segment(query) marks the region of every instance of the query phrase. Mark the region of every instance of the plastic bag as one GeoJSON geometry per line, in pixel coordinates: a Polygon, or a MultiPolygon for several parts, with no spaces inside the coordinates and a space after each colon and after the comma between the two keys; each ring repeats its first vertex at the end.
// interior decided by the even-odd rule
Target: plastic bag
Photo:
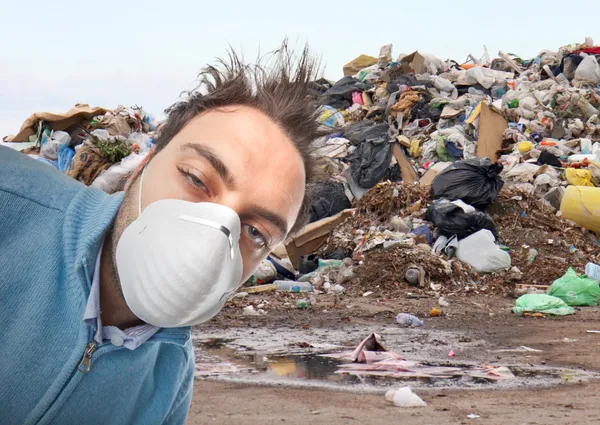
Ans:
{"type": "Polygon", "coordinates": [[[102,173],[92,182],[91,187],[99,189],[107,193],[113,193],[115,192],[120,181],[134,171],[141,163],[147,154],[147,152],[142,154],[137,154],[133,153],[126,157],[119,163],[113,165],[102,173]]]}
{"type": "Polygon", "coordinates": [[[590,55],[585,57],[582,61],[577,68],[575,72],[575,76],[573,82],[575,86],[589,85],[594,86],[598,85],[600,82],[600,66],[597,61],[595,57],[590,55]]]}
{"type": "Polygon", "coordinates": [[[58,150],[58,154],[57,158],[58,166],[59,171],[64,172],[68,169],[75,155],[74,149],[67,145],[60,145],[58,150]]]}
{"type": "Polygon", "coordinates": [[[546,314],[563,316],[566,315],[574,314],[575,310],[559,298],[545,294],[525,294],[516,300],[515,306],[512,310],[514,313],[521,314],[525,312],[538,312],[546,314]]]}
{"type": "Polygon", "coordinates": [[[584,186],[595,187],[591,181],[592,175],[592,170],[587,170],[571,168],[567,168],[565,171],[566,179],[571,185],[578,186],[584,186]]]}
{"type": "Polygon", "coordinates": [[[328,105],[320,106],[319,112],[320,114],[317,120],[321,123],[327,126],[332,127],[337,127],[345,125],[345,120],[341,113],[336,109],[328,105]]]}
{"type": "Polygon", "coordinates": [[[68,145],[71,139],[70,135],[63,131],[53,131],[49,137],[45,136],[43,137],[40,151],[40,155],[45,158],[51,160],[57,160],[59,147],[62,145],[68,145]]]}
{"type": "Polygon", "coordinates": [[[387,142],[388,138],[389,125],[385,123],[379,123],[369,120],[365,120],[350,124],[343,128],[342,132],[343,136],[354,144],[358,145],[364,142],[382,143],[387,142]]]}
{"type": "Polygon", "coordinates": [[[472,266],[478,273],[493,273],[502,270],[510,269],[511,265],[511,258],[509,254],[498,247],[495,243],[495,237],[489,230],[483,229],[464,239],[459,241],[456,253],[457,257],[462,261],[472,266]]]}
{"type": "Polygon", "coordinates": [[[353,154],[349,155],[346,159],[351,164],[350,173],[356,183],[361,187],[365,189],[369,189],[377,184],[383,178],[391,164],[392,152],[391,144],[387,143],[381,143],[377,144],[369,142],[363,142],[353,154]]]}
{"type": "Polygon", "coordinates": [[[507,180],[516,183],[526,183],[534,181],[534,175],[540,170],[540,166],[530,163],[521,163],[516,165],[502,176],[507,180]]]}
{"type": "Polygon", "coordinates": [[[362,92],[369,89],[373,86],[368,83],[362,82],[350,76],[346,76],[338,81],[329,89],[323,94],[324,98],[322,102],[335,108],[344,109],[352,105],[352,93],[356,91],[362,92]]]}
{"type": "Polygon", "coordinates": [[[559,298],[566,302],[569,306],[597,306],[600,299],[600,288],[597,282],[593,279],[577,275],[577,273],[570,267],[566,274],[555,281],[550,287],[548,294],[559,298]]]}
{"type": "Polygon", "coordinates": [[[494,163],[487,159],[458,161],[435,177],[431,184],[432,196],[434,199],[445,198],[452,200],[460,199],[466,203],[478,208],[483,209],[493,202],[504,183],[498,174],[502,171],[502,165],[499,163],[494,163]]]}
{"type": "Polygon", "coordinates": [[[327,217],[332,216],[348,208],[351,208],[351,203],[345,194],[343,184],[333,181],[328,182],[318,183],[310,187],[311,191],[311,203],[309,213],[309,222],[311,223],[327,217]]]}
{"type": "Polygon", "coordinates": [[[460,239],[464,238],[477,232],[480,230],[485,229],[495,233],[495,224],[490,216],[468,205],[464,204],[471,209],[465,208],[456,201],[452,202],[446,199],[439,199],[433,201],[427,212],[427,219],[435,224],[440,234],[449,237],[456,235],[460,239]]]}
{"type": "Polygon", "coordinates": [[[253,275],[256,279],[256,284],[262,284],[267,283],[273,280],[277,277],[277,270],[275,266],[268,260],[263,260],[254,272],[253,275]]]}

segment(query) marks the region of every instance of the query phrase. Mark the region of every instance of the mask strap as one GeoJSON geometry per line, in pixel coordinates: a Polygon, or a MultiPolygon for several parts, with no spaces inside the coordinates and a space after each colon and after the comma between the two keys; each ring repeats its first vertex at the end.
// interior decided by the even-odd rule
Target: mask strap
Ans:
{"type": "Polygon", "coordinates": [[[142,201],[142,195],[143,181],[147,165],[145,165],[143,169],[142,174],[140,180],[139,192],[138,203],[138,216],[141,215],[142,211],[141,205],[142,201]]]}

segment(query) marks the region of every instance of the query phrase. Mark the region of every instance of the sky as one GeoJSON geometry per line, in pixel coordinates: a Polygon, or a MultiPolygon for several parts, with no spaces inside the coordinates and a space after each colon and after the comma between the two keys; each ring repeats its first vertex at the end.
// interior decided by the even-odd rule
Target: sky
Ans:
{"type": "Polygon", "coordinates": [[[3,5],[0,34],[0,137],[17,132],[24,119],[35,111],[64,112],[77,103],[114,108],[119,105],[139,105],[160,118],[164,110],[177,100],[181,92],[193,87],[195,78],[202,67],[225,55],[230,46],[243,53],[246,60],[255,59],[259,52],[274,51],[286,36],[292,45],[301,46],[308,43],[313,53],[321,58],[325,77],[336,80],[341,77],[343,65],[362,53],[377,56],[381,45],[393,43],[393,57],[416,50],[460,62],[470,53],[481,58],[484,44],[493,59],[501,49],[529,59],[543,50],[556,50],[561,46],[582,41],[589,35],[600,45],[600,31],[594,16],[600,16],[600,2],[592,0],[583,1],[529,0],[518,2],[443,0],[374,2],[349,0],[330,2],[308,0],[299,2],[263,1],[147,0],[143,2],[105,0],[100,2],[29,0],[9,2],[3,5]]]}

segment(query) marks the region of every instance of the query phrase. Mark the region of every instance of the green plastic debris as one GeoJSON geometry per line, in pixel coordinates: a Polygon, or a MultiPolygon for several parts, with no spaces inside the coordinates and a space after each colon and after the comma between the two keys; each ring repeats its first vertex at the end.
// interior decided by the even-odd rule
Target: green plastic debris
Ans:
{"type": "Polygon", "coordinates": [[[593,279],[585,277],[584,275],[580,276],[570,267],[566,274],[554,282],[549,289],[548,294],[559,298],[565,301],[569,306],[597,306],[600,299],[600,288],[597,282],[593,279]]]}
{"type": "Polygon", "coordinates": [[[444,140],[441,136],[436,139],[436,153],[440,160],[444,162],[453,162],[457,159],[448,154],[448,153],[446,149],[444,140]]]}
{"type": "Polygon", "coordinates": [[[297,301],[296,306],[299,309],[307,309],[308,307],[308,303],[306,299],[301,299],[297,301]]]}
{"type": "Polygon", "coordinates": [[[574,314],[574,309],[566,304],[562,299],[546,294],[526,294],[517,299],[515,306],[512,311],[515,313],[520,314],[527,312],[538,312],[546,314],[563,316],[566,315],[574,314]]]}

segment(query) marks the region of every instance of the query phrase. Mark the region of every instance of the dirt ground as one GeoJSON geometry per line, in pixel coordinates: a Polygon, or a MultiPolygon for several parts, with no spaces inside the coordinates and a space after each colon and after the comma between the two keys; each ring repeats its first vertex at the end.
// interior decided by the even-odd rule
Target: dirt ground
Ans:
{"type": "MultiPolygon", "coordinates": [[[[511,311],[517,297],[515,284],[548,285],[566,272],[569,265],[581,274],[586,262],[600,262],[600,242],[590,234],[557,216],[532,197],[506,189],[501,192],[489,213],[496,223],[499,243],[510,251],[513,270],[479,277],[467,266],[455,262],[447,273],[439,258],[432,258],[429,248],[418,250],[426,239],[415,241],[420,244],[410,249],[398,248],[361,252],[359,245],[386,227],[385,223],[395,213],[416,224],[424,217],[429,194],[418,186],[382,184],[371,190],[358,205],[358,213],[337,228],[319,255],[327,259],[329,250],[354,250],[353,259],[361,265],[356,268],[356,280],[342,282],[345,294],[320,294],[307,310],[296,310],[296,301],[302,297],[310,300],[311,294],[265,293],[232,300],[212,322],[201,326],[215,339],[231,328],[263,335],[265,328],[274,335],[293,332],[298,344],[316,334],[324,340],[334,332],[342,333],[344,346],[352,347],[380,327],[396,327],[395,316],[402,311],[425,319],[423,344],[411,345],[410,337],[402,333],[400,337],[409,349],[398,353],[416,360],[424,357],[432,346],[439,360],[446,360],[449,349],[456,352],[455,362],[467,361],[494,366],[513,365],[560,368],[560,377],[552,381],[554,386],[534,387],[522,380],[511,389],[451,389],[427,388],[415,390],[429,405],[423,408],[404,409],[388,405],[382,395],[361,394],[316,388],[304,389],[280,386],[253,386],[197,379],[187,425],[214,424],[384,424],[516,424],[559,425],[600,423],[599,379],[582,380],[564,369],[583,369],[596,374],[600,373],[600,335],[585,330],[600,330],[600,307],[577,308],[574,316],[537,318],[516,316],[511,311]],[[412,262],[423,267],[427,284],[422,288],[411,287],[403,279],[412,262]],[[429,318],[430,309],[439,306],[440,294],[450,303],[441,317],[429,318]],[[242,316],[242,309],[250,305],[265,312],[263,316],[242,316]],[[465,335],[450,342],[442,336],[451,333],[465,335]],[[540,351],[514,350],[526,346],[540,351]],[[360,336],[348,331],[359,326],[360,336]],[[475,419],[467,418],[470,414],[480,415],[475,419]],[[538,252],[532,258],[530,247],[538,252]]],[[[398,387],[406,385],[399,380],[398,387]]]]}
{"type": "MultiPolygon", "coordinates": [[[[357,423],[459,424],[479,423],[492,424],[587,424],[600,423],[600,406],[597,395],[600,388],[600,381],[574,382],[566,375],[561,385],[548,388],[501,390],[421,390],[417,392],[428,404],[426,408],[404,409],[388,405],[382,396],[322,390],[250,386],[200,380],[196,381],[193,403],[187,421],[188,425],[211,424],[345,424],[357,423]],[[478,414],[481,419],[468,419],[468,414],[478,414]]],[[[504,295],[476,295],[467,297],[448,297],[451,306],[444,309],[445,316],[427,319],[425,328],[433,330],[461,330],[476,338],[485,339],[490,346],[485,349],[457,351],[457,357],[493,364],[517,362],[539,366],[579,368],[600,372],[600,334],[585,333],[587,329],[600,330],[600,308],[580,308],[574,316],[555,318],[531,318],[516,316],[510,312],[515,298],[504,295]],[[523,345],[537,349],[542,352],[498,352],[497,348],[518,347],[523,345]]],[[[437,299],[430,297],[416,299],[398,296],[394,301],[356,297],[331,300],[320,299],[318,305],[306,311],[279,308],[262,317],[240,317],[240,305],[229,305],[209,326],[216,329],[232,326],[265,327],[274,331],[284,325],[301,329],[342,327],[352,323],[379,325],[392,323],[396,312],[405,311],[425,317],[430,308],[436,305],[437,299]]],[[[267,294],[255,299],[269,299],[267,294]]],[[[285,295],[286,299],[301,295],[285,295]]],[[[251,303],[253,299],[245,299],[245,304],[251,303]]]]}

